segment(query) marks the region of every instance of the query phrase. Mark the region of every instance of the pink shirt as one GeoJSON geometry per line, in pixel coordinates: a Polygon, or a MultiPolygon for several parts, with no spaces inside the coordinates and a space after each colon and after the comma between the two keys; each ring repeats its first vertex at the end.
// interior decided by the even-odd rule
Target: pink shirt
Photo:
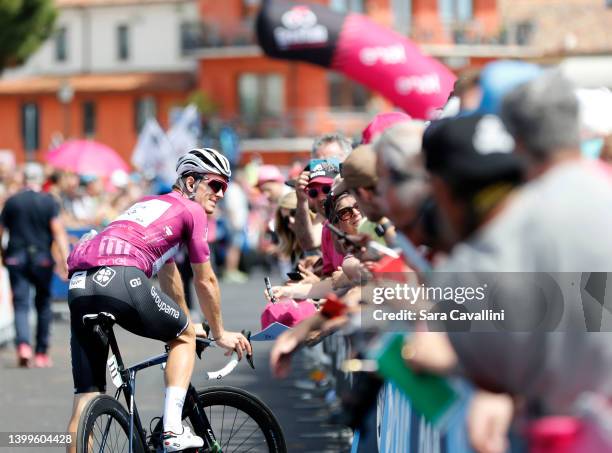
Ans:
{"type": "Polygon", "coordinates": [[[334,246],[331,230],[327,226],[329,221],[325,221],[322,230],[321,246],[323,266],[322,271],[323,275],[328,275],[336,271],[338,267],[342,266],[345,255],[337,252],[334,246]]]}
{"type": "Polygon", "coordinates": [[[208,224],[206,214],[201,206],[175,192],[164,195],[144,198],[132,206],[112,222],[99,234],[87,241],[78,244],[68,258],[69,273],[99,266],[131,266],[139,268],[149,277],[156,274],[162,266],[174,256],[182,244],[187,244],[190,263],[203,263],[208,261],[210,254],[207,238],[208,234],[208,224]]]}

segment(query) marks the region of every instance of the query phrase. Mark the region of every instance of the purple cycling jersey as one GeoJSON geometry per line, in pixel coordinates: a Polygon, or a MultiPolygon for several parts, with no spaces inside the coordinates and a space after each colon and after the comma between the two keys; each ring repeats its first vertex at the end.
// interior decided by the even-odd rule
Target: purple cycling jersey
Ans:
{"type": "Polygon", "coordinates": [[[100,233],[91,239],[77,244],[68,258],[69,275],[75,271],[100,266],[131,266],[139,268],[149,277],[157,273],[162,266],[175,255],[182,244],[187,244],[189,258],[191,263],[203,263],[208,261],[210,253],[207,241],[208,227],[206,214],[200,205],[175,192],[164,195],[144,198],[133,205],[111,223],[100,233]]]}

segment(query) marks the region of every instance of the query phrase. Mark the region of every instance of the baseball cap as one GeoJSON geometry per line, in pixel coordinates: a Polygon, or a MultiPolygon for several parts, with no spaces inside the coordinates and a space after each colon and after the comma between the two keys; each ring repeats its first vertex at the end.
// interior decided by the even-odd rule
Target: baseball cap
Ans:
{"type": "Polygon", "coordinates": [[[340,173],[342,178],[338,184],[334,187],[333,194],[338,194],[342,192],[360,187],[368,188],[373,187],[377,184],[378,180],[376,173],[376,154],[371,145],[364,144],[356,147],[342,164],[340,169],[340,173]]]}
{"type": "Polygon", "coordinates": [[[396,123],[402,121],[411,120],[410,116],[403,112],[394,111],[396,112],[390,112],[377,114],[374,118],[365,128],[362,133],[362,144],[369,144],[373,142],[375,138],[387,128],[396,123]]]}
{"type": "Polygon", "coordinates": [[[263,165],[258,169],[257,180],[257,187],[264,183],[272,181],[275,182],[281,182],[281,183],[285,181],[285,179],[278,168],[273,165],[263,165]]]}
{"type": "Polygon", "coordinates": [[[332,184],[335,178],[339,173],[339,166],[337,162],[330,160],[320,159],[310,160],[309,169],[310,173],[309,178],[309,184],[317,183],[322,184],[332,184]]]}
{"type": "Polygon", "coordinates": [[[514,152],[514,141],[504,126],[499,117],[491,114],[485,115],[474,115],[444,119],[433,122],[425,131],[423,139],[423,150],[427,169],[432,173],[437,174],[457,182],[463,182],[469,186],[483,187],[500,180],[521,180],[523,175],[523,164],[521,160],[514,152]]]}

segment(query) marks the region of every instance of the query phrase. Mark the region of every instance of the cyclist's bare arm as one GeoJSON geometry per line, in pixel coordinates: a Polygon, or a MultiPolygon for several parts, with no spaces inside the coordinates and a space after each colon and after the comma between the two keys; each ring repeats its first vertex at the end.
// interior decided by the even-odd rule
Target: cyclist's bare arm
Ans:
{"type": "Polygon", "coordinates": [[[218,345],[231,351],[235,348],[240,359],[242,356],[242,351],[245,350],[250,354],[252,353],[250,345],[245,337],[241,333],[225,331],[223,327],[220,305],[220,291],[218,281],[211,266],[210,262],[192,264],[194,284],[200,305],[203,312],[210,327],[212,335],[218,345]]]}

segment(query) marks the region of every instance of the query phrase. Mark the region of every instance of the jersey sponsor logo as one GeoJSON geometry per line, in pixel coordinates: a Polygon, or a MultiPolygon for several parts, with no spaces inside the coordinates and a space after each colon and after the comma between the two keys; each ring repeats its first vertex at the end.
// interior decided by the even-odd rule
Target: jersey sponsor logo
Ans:
{"type": "Polygon", "coordinates": [[[140,277],[129,280],[129,283],[132,288],[135,288],[142,285],[142,282],[140,277]]]}
{"type": "Polygon", "coordinates": [[[154,301],[158,308],[158,311],[163,312],[177,319],[178,319],[180,314],[178,310],[170,306],[165,302],[161,298],[158,294],[154,287],[152,285],[150,292],[151,296],[152,296],[154,301]]]}
{"type": "Polygon", "coordinates": [[[70,280],[69,289],[85,289],[86,285],[86,271],[80,271],[74,273],[70,280]]]}
{"type": "Polygon", "coordinates": [[[116,274],[116,271],[111,268],[105,267],[98,270],[93,276],[93,281],[102,287],[106,287],[112,280],[116,274]]]}
{"type": "Polygon", "coordinates": [[[153,199],[142,202],[139,202],[133,205],[120,216],[114,220],[117,221],[127,221],[134,222],[144,227],[148,227],[152,223],[158,219],[171,207],[171,203],[157,199],[153,199]]]}

